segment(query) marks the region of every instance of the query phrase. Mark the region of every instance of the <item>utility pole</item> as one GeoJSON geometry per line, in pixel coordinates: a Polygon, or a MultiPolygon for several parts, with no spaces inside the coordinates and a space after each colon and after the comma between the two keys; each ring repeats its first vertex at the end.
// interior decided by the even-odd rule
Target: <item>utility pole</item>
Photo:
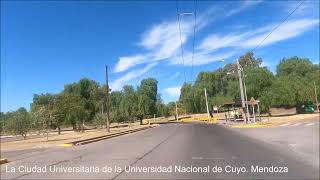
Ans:
{"type": "Polygon", "coordinates": [[[244,88],[245,102],[246,108],[246,112],[247,120],[250,121],[251,121],[250,116],[250,114],[248,104],[247,94],[246,89],[245,78],[243,74],[243,70],[242,72],[243,84],[244,88]]]}
{"type": "Polygon", "coordinates": [[[205,96],[206,103],[207,115],[210,120],[209,108],[208,105],[207,95],[206,88],[204,88],[205,96]]]}
{"type": "Polygon", "coordinates": [[[178,114],[177,103],[175,100],[175,104],[176,116],[176,120],[179,120],[178,114]]]}
{"type": "Polygon", "coordinates": [[[319,114],[319,109],[317,96],[317,92],[316,85],[315,81],[313,82],[314,84],[315,98],[317,110],[319,114]]]}
{"type": "Polygon", "coordinates": [[[256,123],[256,119],[255,110],[255,104],[253,104],[252,107],[253,113],[253,117],[254,123],[256,123]]]}
{"type": "Polygon", "coordinates": [[[107,94],[106,99],[107,107],[106,105],[107,111],[107,119],[106,126],[107,132],[110,132],[110,128],[109,117],[109,92],[108,77],[108,67],[106,64],[106,82],[107,94]]]}
{"type": "MultiPolygon", "coordinates": [[[[239,79],[240,90],[240,94],[241,98],[242,109],[245,110],[245,104],[244,100],[245,102],[244,97],[243,86],[241,72],[241,67],[239,63],[239,61],[237,61],[237,67],[239,79]]],[[[247,117],[246,117],[245,117],[245,121],[247,124],[247,117]]],[[[246,114],[247,113],[244,113],[245,115],[246,116],[246,114]]]]}

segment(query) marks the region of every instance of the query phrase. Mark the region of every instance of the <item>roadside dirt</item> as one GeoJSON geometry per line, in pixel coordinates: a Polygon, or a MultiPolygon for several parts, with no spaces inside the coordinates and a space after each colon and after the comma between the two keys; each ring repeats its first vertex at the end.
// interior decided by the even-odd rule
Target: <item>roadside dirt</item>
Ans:
{"type": "Polygon", "coordinates": [[[102,129],[88,130],[84,132],[64,132],[60,135],[51,136],[47,142],[46,137],[35,138],[31,139],[15,141],[5,142],[1,142],[1,151],[22,150],[27,149],[42,148],[46,148],[70,142],[70,141],[81,140],[109,134],[140,128],[149,125],[139,125],[137,122],[136,124],[132,124],[131,126],[119,128],[111,128],[109,133],[106,132],[106,129],[102,129]]]}

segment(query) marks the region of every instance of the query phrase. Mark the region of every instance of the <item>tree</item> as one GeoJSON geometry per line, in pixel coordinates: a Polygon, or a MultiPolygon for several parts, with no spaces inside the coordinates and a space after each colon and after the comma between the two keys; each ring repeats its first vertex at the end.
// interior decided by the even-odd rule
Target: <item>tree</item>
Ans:
{"type": "Polygon", "coordinates": [[[196,112],[195,105],[194,91],[193,90],[192,84],[186,83],[185,82],[181,88],[181,91],[179,101],[184,105],[186,110],[188,113],[192,113],[196,112]]]}
{"type": "Polygon", "coordinates": [[[119,91],[112,91],[110,95],[110,117],[111,121],[118,122],[122,121],[124,116],[123,115],[121,112],[120,107],[121,102],[123,97],[123,93],[119,91]]]}
{"type": "Polygon", "coordinates": [[[176,119],[176,113],[175,102],[170,102],[167,104],[168,112],[169,116],[175,116],[176,119]]]}
{"type": "Polygon", "coordinates": [[[84,115],[83,117],[79,117],[81,118],[83,122],[82,123],[84,126],[84,122],[92,120],[96,112],[99,107],[97,107],[96,99],[97,91],[99,91],[99,84],[95,81],[91,80],[87,78],[81,78],[79,82],[66,85],[63,92],[64,93],[75,95],[80,97],[82,103],[80,104],[84,107],[81,108],[85,110],[85,113],[80,113],[84,115]]]}
{"type": "Polygon", "coordinates": [[[294,57],[287,59],[282,59],[280,63],[278,64],[277,69],[277,76],[281,77],[282,76],[289,76],[294,75],[301,76],[305,76],[307,73],[316,71],[317,70],[319,66],[317,65],[313,65],[311,61],[308,59],[301,58],[294,56],[294,57]]]}
{"type": "Polygon", "coordinates": [[[7,125],[6,128],[8,128],[8,131],[16,135],[21,135],[25,140],[27,136],[27,134],[31,128],[30,123],[31,125],[30,116],[26,109],[24,108],[19,108],[18,110],[14,112],[7,125]]]}
{"type": "Polygon", "coordinates": [[[93,121],[95,125],[99,127],[103,127],[106,123],[106,118],[107,120],[106,114],[100,113],[96,113],[93,121]]]}
{"type": "Polygon", "coordinates": [[[11,120],[13,116],[16,113],[14,112],[7,112],[5,113],[1,112],[0,123],[1,123],[0,126],[1,130],[0,128],[1,132],[0,130],[1,133],[4,132],[8,133],[8,127],[7,129],[8,124],[11,120]]]}
{"type": "Polygon", "coordinates": [[[167,117],[168,115],[168,109],[167,109],[165,104],[163,102],[161,98],[161,96],[159,93],[157,96],[156,107],[157,111],[156,116],[159,117],[163,116],[167,117]]]}
{"type": "Polygon", "coordinates": [[[137,93],[132,86],[127,85],[123,87],[123,97],[121,100],[120,106],[122,114],[130,120],[133,120],[135,115],[137,115],[134,113],[138,111],[138,106],[137,101],[138,103],[138,97],[137,93]]]}
{"type": "Polygon", "coordinates": [[[84,100],[79,96],[81,95],[71,94],[66,94],[63,96],[63,100],[61,103],[65,102],[64,106],[59,106],[64,109],[65,112],[66,124],[70,124],[72,125],[74,130],[76,130],[80,131],[80,130],[84,131],[84,122],[90,115],[90,111],[89,113],[87,109],[85,109],[85,104],[84,100]]]}
{"type": "Polygon", "coordinates": [[[256,68],[250,68],[246,70],[245,75],[246,75],[245,80],[247,90],[247,94],[248,98],[254,97],[256,99],[260,98],[266,89],[271,86],[274,80],[274,76],[273,75],[267,68],[262,68],[258,67],[256,68]]]}
{"type": "Polygon", "coordinates": [[[157,92],[157,85],[158,83],[156,79],[152,78],[148,78],[142,80],[140,85],[138,89],[138,98],[140,118],[140,124],[142,124],[142,121],[143,117],[152,116],[154,115],[152,114],[156,114],[156,110],[157,92]]]}
{"type": "Polygon", "coordinates": [[[39,94],[41,95],[36,94],[34,95],[32,104],[31,105],[31,110],[33,122],[32,124],[35,125],[35,128],[40,131],[42,129],[46,129],[47,137],[48,140],[48,130],[56,126],[54,124],[53,113],[53,109],[55,101],[56,101],[57,95],[47,93],[45,94],[39,94]]]}
{"type": "Polygon", "coordinates": [[[262,59],[260,58],[255,58],[253,52],[247,52],[247,53],[239,58],[239,62],[242,68],[246,69],[249,68],[258,68],[262,63],[262,59]]]}

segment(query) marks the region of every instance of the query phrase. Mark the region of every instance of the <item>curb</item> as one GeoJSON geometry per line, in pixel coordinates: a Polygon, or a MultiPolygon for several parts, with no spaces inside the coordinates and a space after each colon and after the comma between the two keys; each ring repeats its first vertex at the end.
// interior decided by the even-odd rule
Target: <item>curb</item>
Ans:
{"type": "Polygon", "coordinates": [[[8,160],[6,159],[0,159],[0,165],[3,164],[8,163],[8,160]]]}
{"type": "Polygon", "coordinates": [[[264,124],[256,124],[242,125],[232,125],[231,128],[254,128],[269,127],[274,126],[274,124],[268,123],[264,124]]]}
{"type": "Polygon", "coordinates": [[[107,139],[119,136],[136,132],[147,129],[152,128],[152,126],[146,126],[148,127],[136,128],[138,129],[129,130],[121,132],[105,135],[91,138],[82,140],[74,141],[67,143],[59,145],[61,147],[69,147],[82,145],[91,143],[106,139],[107,139]]]}

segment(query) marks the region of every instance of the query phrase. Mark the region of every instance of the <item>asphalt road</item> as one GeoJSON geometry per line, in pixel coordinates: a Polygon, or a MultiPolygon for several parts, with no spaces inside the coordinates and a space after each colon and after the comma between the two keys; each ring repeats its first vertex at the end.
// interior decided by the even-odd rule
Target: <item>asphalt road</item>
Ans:
{"type": "Polygon", "coordinates": [[[89,179],[150,179],[154,178],[159,179],[204,179],[202,178],[212,179],[216,178],[221,179],[255,179],[259,178],[268,179],[319,179],[319,169],[297,154],[287,152],[285,148],[278,147],[255,138],[250,138],[240,132],[228,129],[218,125],[206,124],[167,124],[143,131],[85,145],[71,148],[53,148],[27,156],[27,155],[20,159],[1,166],[1,179],[68,179],[89,179]],[[50,172],[50,167],[67,168],[69,167],[71,172],[50,172]],[[20,172],[25,170],[25,167],[35,167],[42,168],[41,172],[20,172]],[[125,172],[125,166],[129,170],[128,166],[135,168],[136,171],[149,170],[149,172],[125,172]],[[257,170],[257,166],[263,169],[268,169],[269,172],[253,172],[257,170]],[[85,171],[81,168],[91,168],[91,172],[73,172],[76,171],[85,171]],[[284,171],[281,173],[270,172],[272,170],[284,171]],[[14,168],[17,172],[8,172],[14,168]],[[221,172],[216,171],[221,167],[221,172]]]}

